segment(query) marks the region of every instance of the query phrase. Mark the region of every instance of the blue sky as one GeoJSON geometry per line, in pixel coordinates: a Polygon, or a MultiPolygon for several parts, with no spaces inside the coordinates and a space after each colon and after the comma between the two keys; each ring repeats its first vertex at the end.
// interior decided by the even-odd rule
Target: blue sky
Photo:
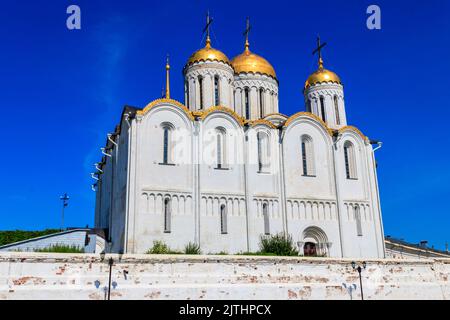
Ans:
{"type": "Polygon", "coordinates": [[[174,2],[77,0],[67,1],[41,1],[10,1],[1,5],[0,12],[0,103],[2,110],[2,156],[0,160],[0,229],[40,229],[59,226],[61,206],[59,196],[67,191],[71,198],[66,214],[66,226],[93,226],[94,194],[90,188],[92,181],[89,175],[101,155],[99,149],[105,143],[106,133],[113,130],[125,104],[142,107],[160,95],[164,80],[164,61],[167,52],[171,57],[171,91],[174,99],[183,100],[181,69],[191,53],[201,46],[205,11],[209,9],[214,20],[212,38],[213,46],[219,48],[231,58],[243,50],[243,32],[246,16],[250,16],[252,25],[250,40],[252,50],[268,59],[275,67],[280,83],[280,113],[291,114],[303,110],[302,87],[307,76],[316,69],[316,59],[311,55],[318,32],[328,44],[323,53],[326,67],[339,74],[345,85],[347,115],[349,123],[358,127],[371,138],[383,141],[385,146],[376,153],[385,233],[414,242],[427,239],[431,245],[443,249],[446,241],[450,241],[450,210],[446,201],[450,196],[450,140],[447,128],[450,115],[450,36],[450,2],[445,0],[430,0],[426,2],[396,1],[270,1],[184,1],[174,2]],[[82,14],[82,30],[69,31],[66,27],[66,7],[71,4],[80,5],[82,14]],[[366,28],[366,7],[371,4],[380,5],[382,14],[382,30],[371,31],[366,28]]]}

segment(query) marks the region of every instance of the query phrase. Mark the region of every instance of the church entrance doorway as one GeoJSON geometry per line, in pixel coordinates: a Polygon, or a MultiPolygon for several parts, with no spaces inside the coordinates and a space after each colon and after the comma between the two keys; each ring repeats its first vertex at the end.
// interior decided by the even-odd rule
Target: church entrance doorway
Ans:
{"type": "Polygon", "coordinates": [[[304,245],[303,252],[304,250],[304,256],[316,256],[317,254],[316,248],[316,244],[312,242],[306,242],[304,245]]]}
{"type": "Polygon", "coordinates": [[[320,228],[316,226],[310,226],[305,229],[301,235],[300,241],[298,243],[299,252],[305,256],[321,256],[319,257],[329,256],[329,249],[331,245],[325,232],[320,228]]]}

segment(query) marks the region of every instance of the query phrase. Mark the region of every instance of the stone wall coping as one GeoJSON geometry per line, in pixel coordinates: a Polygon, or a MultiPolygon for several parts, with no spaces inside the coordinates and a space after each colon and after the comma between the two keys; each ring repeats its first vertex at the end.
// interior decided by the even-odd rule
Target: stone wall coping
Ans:
{"type": "Polygon", "coordinates": [[[336,258],[314,257],[291,257],[269,256],[220,255],[184,255],[180,254],[172,255],[130,254],[105,254],[103,257],[99,254],[80,254],[25,252],[0,252],[0,262],[15,262],[40,263],[85,263],[102,262],[107,263],[109,258],[113,258],[115,264],[119,263],[147,263],[151,264],[160,263],[256,263],[291,264],[293,263],[326,265],[329,264],[350,264],[352,261],[359,262],[365,261],[370,267],[370,264],[385,265],[413,265],[422,264],[427,265],[437,263],[450,264],[450,258],[405,259],[386,259],[336,258]]]}

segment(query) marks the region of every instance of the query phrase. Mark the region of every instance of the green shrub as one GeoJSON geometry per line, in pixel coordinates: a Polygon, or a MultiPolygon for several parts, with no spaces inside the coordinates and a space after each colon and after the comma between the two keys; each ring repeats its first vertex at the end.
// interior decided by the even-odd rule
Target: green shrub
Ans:
{"type": "Polygon", "coordinates": [[[201,254],[200,246],[197,244],[189,242],[185,247],[184,253],[187,254],[201,254]]]}
{"type": "Polygon", "coordinates": [[[164,241],[155,240],[153,243],[153,247],[146,252],[148,254],[181,254],[181,252],[171,250],[168,246],[168,245],[163,242],[164,241]]]}
{"type": "Polygon", "coordinates": [[[37,231],[26,231],[22,230],[8,231],[0,231],[0,246],[12,243],[29,239],[37,237],[39,237],[60,232],[60,230],[56,229],[45,229],[47,230],[37,231]]]}
{"type": "Polygon", "coordinates": [[[289,235],[286,236],[284,233],[279,233],[275,235],[266,236],[262,236],[260,240],[260,252],[264,254],[273,254],[279,256],[298,256],[298,251],[295,247],[293,243],[292,237],[289,235]]]}
{"type": "Polygon", "coordinates": [[[156,240],[153,243],[153,247],[146,252],[149,254],[168,254],[170,251],[169,247],[162,241],[156,240]]]}
{"type": "Polygon", "coordinates": [[[74,245],[70,246],[61,244],[56,244],[49,247],[40,249],[35,249],[34,252],[44,252],[63,253],[84,253],[84,249],[74,245]]]}

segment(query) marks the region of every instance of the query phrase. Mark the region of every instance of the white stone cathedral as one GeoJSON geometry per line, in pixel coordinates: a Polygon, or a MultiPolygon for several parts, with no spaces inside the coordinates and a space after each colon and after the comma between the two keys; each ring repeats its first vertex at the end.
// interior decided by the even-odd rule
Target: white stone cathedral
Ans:
{"type": "Polygon", "coordinates": [[[189,242],[199,244],[203,254],[225,252],[231,254],[258,250],[261,237],[281,233],[290,234],[301,255],[316,255],[334,257],[357,257],[383,258],[385,254],[382,222],[373,144],[360,130],[347,124],[343,86],[337,74],[324,68],[319,46],[319,69],[309,76],[303,88],[306,112],[299,112],[290,116],[279,113],[278,96],[278,81],[275,70],[267,60],[251,51],[247,37],[244,51],[230,61],[224,53],[212,47],[208,29],[205,47],[193,53],[184,67],[185,91],[185,104],[170,98],[169,64],[166,65],[166,98],[154,100],[142,109],[126,106],[114,133],[108,135],[101,162],[96,165],[96,195],[95,226],[107,230],[107,252],[143,253],[152,247],[155,240],[162,240],[172,249],[182,251],[189,242]]]}

